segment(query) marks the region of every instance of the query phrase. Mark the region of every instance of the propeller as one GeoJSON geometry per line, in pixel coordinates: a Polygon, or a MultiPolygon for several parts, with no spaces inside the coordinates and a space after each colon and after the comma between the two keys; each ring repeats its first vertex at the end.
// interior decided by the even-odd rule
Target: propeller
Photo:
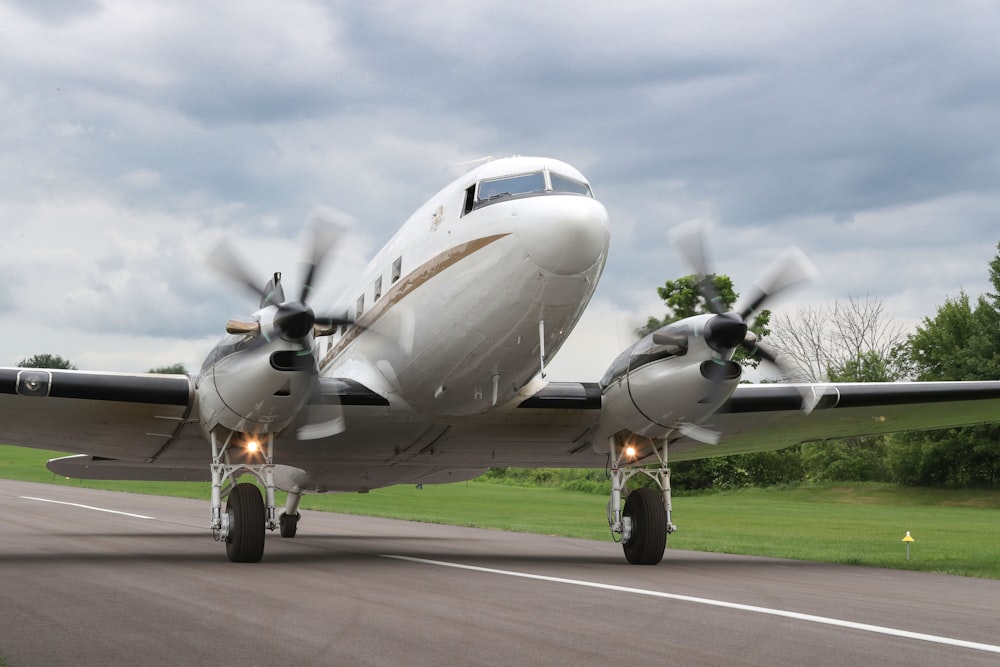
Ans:
{"type": "MultiPolygon", "coordinates": [[[[281,281],[281,274],[277,271],[263,288],[254,278],[254,273],[230,245],[224,241],[219,243],[208,256],[209,264],[215,271],[260,297],[260,308],[275,306],[277,310],[273,317],[273,331],[264,331],[258,321],[229,320],[226,327],[228,333],[240,335],[263,335],[270,340],[271,333],[277,333],[285,340],[300,344],[299,355],[313,356],[310,336],[330,335],[337,326],[355,324],[347,315],[316,314],[308,302],[316,284],[342,234],[342,229],[334,224],[317,219],[312,224],[312,237],[305,254],[304,279],[297,299],[287,299],[281,281]]],[[[344,421],[339,402],[335,404],[324,403],[315,364],[296,364],[297,370],[286,371],[312,373],[313,383],[311,398],[305,410],[305,425],[298,429],[297,434],[300,439],[313,439],[331,436],[344,430],[344,421]]]]}
{"type": "MultiPolygon", "coordinates": [[[[323,334],[337,326],[354,324],[354,320],[344,316],[325,314],[317,315],[308,304],[313,287],[343,232],[335,225],[317,220],[312,227],[312,241],[307,249],[303,284],[298,299],[286,299],[281,282],[281,274],[276,272],[263,289],[254,278],[253,273],[230,245],[224,241],[219,243],[209,255],[208,260],[211,267],[222,275],[260,297],[260,307],[277,306],[278,310],[273,319],[274,325],[282,337],[290,341],[299,341],[309,352],[307,337],[320,327],[323,334]]],[[[260,323],[231,320],[227,325],[227,332],[241,334],[260,333],[260,323]]]]}
{"type": "MultiPolygon", "coordinates": [[[[695,276],[697,288],[714,316],[706,324],[701,334],[706,342],[717,354],[715,367],[706,367],[706,374],[713,384],[706,401],[711,402],[722,401],[723,381],[727,376],[726,363],[734,349],[743,348],[751,357],[770,363],[786,374],[788,370],[773,350],[761,344],[755,334],[749,330],[749,325],[767,301],[784,291],[816,276],[816,269],[800,249],[794,248],[784,252],[762,271],[746,297],[740,300],[741,306],[726,313],[712,281],[704,234],[704,226],[698,223],[688,223],[671,229],[671,237],[676,249],[695,276]]],[[[676,340],[676,328],[671,331],[669,326],[653,334],[653,341],[658,344],[670,344],[676,340]]],[[[809,413],[815,404],[804,397],[803,410],[809,413]]]]}
{"type": "MultiPolygon", "coordinates": [[[[759,275],[747,297],[741,300],[742,306],[728,313],[723,310],[721,301],[713,285],[705,243],[703,225],[696,223],[687,223],[674,228],[670,233],[675,247],[696,278],[697,289],[706,302],[708,308],[715,316],[706,324],[703,335],[708,345],[722,356],[740,346],[753,356],[776,365],[780,365],[777,355],[773,351],[759,343],[756,336],[748,328],[753,316],[761,310],[765,303],[779,293],[816,276],[816,269],[800,249],[793,248],[781,254],[759,275]]],[[[654,334],[654,342],[662,344],[667,342],[658,332],[654,334]]]]}

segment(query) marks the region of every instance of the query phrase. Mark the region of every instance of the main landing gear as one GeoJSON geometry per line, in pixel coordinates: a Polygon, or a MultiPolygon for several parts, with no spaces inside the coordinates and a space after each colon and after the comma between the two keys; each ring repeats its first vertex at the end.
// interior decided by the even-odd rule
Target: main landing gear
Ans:
{"type": "Polygon", "coordinates": [[[615,436],[610,439],[611,463],[609,473],[612,485],[611,498],[608,508],[608,518],[613,537],[621,541],[626,558],[631,564],[656,565],[662,560],[668,535],[677,529],[671,520],[671,502],[670,471],[667,465],[667,440],[662,440],[662,451],[653,443],[652,450],[660,466],[653,468],[636,467],[631,463],[638,458],[636,448],[619,442],[615,436]],[[623,512],[622,501],[627,481],[637,474],[645,475],[654,481],[659,490],[649,487],[641,487],[627,494],[623,512]]]}
{"type": "MultiPolygon", "coordinates": [[[[211,529],[216,540],[225,542],[228,559],[233,562],[259,562],[263,555],[265,529],[273,530],[279,526],[276,516],[273,453],[273,434],[268,434],[263,454],[263,463],[253,464],[231,464],[227,451],[233,437],[232,432],[220,447],[216,434],[211,432],[211,444],[213,461],[211,465],[212,485],[211,496],[212,512],[211,529]],[[243,473],[252,473],[265,488],[264,500],[256,485],[248,483],[233,483],[243,473]],[[221,509],[223,496],[227,496],[225,512],[221,509]]],[[[295,522],[292,522],[291,535],[295,533],[295,522]]],[[[281,534],[285,535],[284,521],[281,534]]]]}

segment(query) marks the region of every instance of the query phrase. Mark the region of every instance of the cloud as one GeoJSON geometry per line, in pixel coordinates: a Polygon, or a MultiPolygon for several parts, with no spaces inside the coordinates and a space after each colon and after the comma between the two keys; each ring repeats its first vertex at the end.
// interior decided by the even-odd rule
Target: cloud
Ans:
{"type": "Polygon", "coordinates": [[[151,341],[202,340],[254,303],[207,272],[201,258],[218,238],[231,237],[267,274],[280,269],[294,280],[306,220],[315,206],[332,206],[356,221],[326,288],[330,296],[421,203],[466,168],[460,163],[483,155],[548,154],[581,167],[612,214],[612,251],[592,309],[657,315],[656,285],[683,272],[666,239],[669,226],[695,218],[712,224],[714,261],[744,292],[762,267],[785,245],[800,245],[824,273],[819,282],[789,298],[788,305],[867,292],[889,299],[903,318],[918,319],[963,287],[974,294],[986,287],[986,264],[995,252],[1000,201],[999,76],[1000,18],[988,4],[872,3],[844,0],[817,6],[781,0],[764,4],[630,1],[605,5],[549,0],[522,7],[447,1],[430,7],[400,2],[158,2],[0,3],[0,224],[9,250],[0,269],[0,296],[6,329],[5,349],[64,353],[68,323],[87,338],[77,350],[114,369],[114,353],[87,352],[104,333],[151,341]]]}

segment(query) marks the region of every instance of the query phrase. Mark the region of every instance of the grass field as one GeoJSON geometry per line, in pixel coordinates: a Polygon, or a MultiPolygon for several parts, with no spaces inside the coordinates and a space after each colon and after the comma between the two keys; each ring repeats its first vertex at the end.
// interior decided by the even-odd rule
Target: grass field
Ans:
{"type": "MultiPolygon", "coordinates": [[[[768,556],[859,565],[919,570],[1000,579],[1000,542],[995,535],[1000,516],[1000,491],[925,489],[854,483],[755,489],[674,498],[674,521],[681,529],[668,540],[672,548],[768,556]],[[915,539],[908,562],[902,538],[908,530],[915,539]]],[[[305,497],[302,508],[603,540],[611,540],[605,521],[606,497],[547,488],[508,486],[481,481],[423,487],[403,486],[378,489],[368,494],[335,494],[305,497]]],[[[87,482],[56,477],[44,468],[44,462],[57,453],[0,446],[0,478],[205,499],[207,516],[208,483],[87,482]]]]}

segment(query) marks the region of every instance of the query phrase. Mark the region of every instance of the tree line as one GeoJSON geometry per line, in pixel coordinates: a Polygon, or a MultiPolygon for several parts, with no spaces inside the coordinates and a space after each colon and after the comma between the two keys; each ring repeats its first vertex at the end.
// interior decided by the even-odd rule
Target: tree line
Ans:
{"type": "MultiPolygon", "coordinates": [[[[1000,380],[1000,243],[988,269],[992,291],[973,299],[963,292],[948,298],[909,335],[887,317],[881,299],[857,296],[822,307],[800,309],[791,315],[780,315],[764,321],[773,329],[767,339],[785,361],[785,380],[810,382],[1000,380]]],[[[923,486],[1000,488],[1000,425],[982,426],[853,438],[805,444],[782,450],[677,463],[671,467],[676,486],[691,489],[726,488],[805,481],[874,481],[923,486]]],[[[675,289],[685,289],[674,280],[659,291],[666,304],[689,303],[682,298],[667,299],[675,289]]],[[[678,319],[695,313],[671,308],[663,320],[650,319],[650,324],[678,319]]]]}
{"type": "MultiPolygon", "coordinates": [[[[41,354],[36,354],[20,360],[16,365],[25,368],[61,369],[68,370],[77,370],[77,366],[69,360],[57,355],[46,353],[41,354]]],[[[163,374],[175,374],[186,375],[187,371],[183,363],[177,363],[171,365],[149,369],[148,373],[163,374]]]]}

